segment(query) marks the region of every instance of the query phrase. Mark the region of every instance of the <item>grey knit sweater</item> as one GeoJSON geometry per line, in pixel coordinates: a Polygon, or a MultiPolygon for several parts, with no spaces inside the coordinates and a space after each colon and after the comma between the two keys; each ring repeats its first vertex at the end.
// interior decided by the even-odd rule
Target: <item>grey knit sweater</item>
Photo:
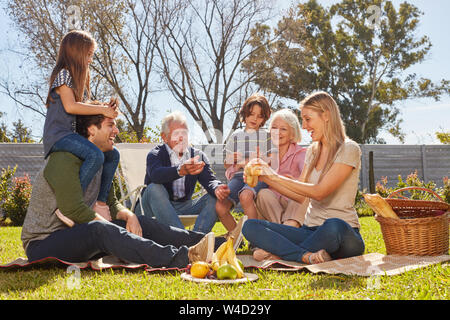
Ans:
{"type": "MultiPolygon", "coordinates": [[[[33,184],[31,197],[29,205],[23,225],[21,237],[25,251],[30,241],[43,240],[52,233],[61,229],[68,228],[54,213],[57,208],[57,200],[54,192],[44,176],[45,165],[37,175],[33,184]]],[[[87,206],[92,207],[97,199],[100,186],[101,176],[101,169],[99,171],[90,184],[87,189],[84,196],[84,201],[87,206]]],[[[78,174],[80,168],[76,166],[72,169],[78,174]]],[[[61,172],[63,178],[65,174],[61,172]]]]}

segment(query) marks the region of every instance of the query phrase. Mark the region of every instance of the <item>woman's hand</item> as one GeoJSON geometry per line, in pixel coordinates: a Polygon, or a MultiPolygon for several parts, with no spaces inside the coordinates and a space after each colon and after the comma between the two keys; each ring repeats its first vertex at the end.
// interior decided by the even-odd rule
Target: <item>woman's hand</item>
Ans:
{"type": "Polygon", "coordinates": [[[277,174],[275,170],[271,168],[271,167],[268,163],[263,160],[259,158],[255,158],[255,159],[250,160],[247,165],[250,166],[254,167],[258,167],[261,171],[260,176],[268,176],[275,175],[277,174]]]}
{"type": "Polygon", "coordinates": [[[276,175],[276,173],[267,163],[260,159],[256,158],[249,161],[244,170],[244,182],[253,187],[256,185],[259,180],[265,181],[260,178],[264,175],[264,179],[271,176],[276,175]]]}
{"type": "Polygon", "coordinates": [[[117,110],[119,106],[119,101],[117,97],[115,98],[111,98],[109,104],[108,102],[108,106],[114,109],[115,110],[117,110]]]}

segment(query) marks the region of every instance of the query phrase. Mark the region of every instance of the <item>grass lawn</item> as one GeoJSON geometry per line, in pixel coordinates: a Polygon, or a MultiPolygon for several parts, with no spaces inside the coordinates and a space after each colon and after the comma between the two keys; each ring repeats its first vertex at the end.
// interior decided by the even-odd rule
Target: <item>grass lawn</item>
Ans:
{"type": "MultiPolygon", "coordinates": [[[[327,275],[320,275],[303,272],[252,271],[258,274],[260,280],[250,283],[230,286],[197,284],[183,281],[177,272],[151,273],[143,271],[107,270],[101,271],[81,270],[81,281],[78,287],[71,286],[72,274],[61,268],[8,272],[0,271],[0,300],[9,299],[194,299],[232,300],[237,299],[284,299],[399,299],[403,300],[420,299],[433,299],[450,300],[449,288],[450,270],[447,263],[407,272],[397,276],[381,276],[373,287],[373,279],[355,276],[327,275]]],[[[6,263],[18,257],[25,257],[20,239],[21,227],[0,227],[0,263],[6,263]]],[[[361,233],[366,243],[366,253],[377,252],[386,254],[379,225],[372,217],[361,217],[360,221],[362,225],[361,233]]],[[[218,234],[224,231],[222,225],[218,223],[213,230],[218,234]]],[[[237,252],[245,253],[246,246],[237,252]]]]}

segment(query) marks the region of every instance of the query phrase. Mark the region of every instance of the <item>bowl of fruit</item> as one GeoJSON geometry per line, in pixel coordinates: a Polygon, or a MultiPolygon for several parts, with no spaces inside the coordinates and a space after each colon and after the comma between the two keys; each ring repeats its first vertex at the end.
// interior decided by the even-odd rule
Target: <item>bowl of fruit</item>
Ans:
{"type": "Polygon", "coordinates": [[[220,246],[213,255],[211,262],[201,261],[196,261],[189,265],[186,270],[181,276],[182,279],[189,281],[205,283],[232,284],[235,283],[243,283],[258,280],[258,275],[244,272],[244,267],[242,262],[237,257],[233,248],[233,239],[230,238],[220,246]]]}

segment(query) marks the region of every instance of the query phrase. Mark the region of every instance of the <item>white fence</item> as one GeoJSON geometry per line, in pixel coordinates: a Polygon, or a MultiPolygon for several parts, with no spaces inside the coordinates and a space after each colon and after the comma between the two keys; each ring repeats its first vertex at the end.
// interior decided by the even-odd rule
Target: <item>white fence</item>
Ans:
{"type": "MultiPolygon", "coordinates": [[[[396,185],[398,175],[405,179],[407,175],[417,170],[419,178],[428,181],[432,180],[439,186],[443,186],[442,178],[446,176],[450,177],[450,145],[360,145],[362,152],[362,167],[360,177],[360,189],[369,189],[369,154],[373,151],[374,182],[378,181],[387,176],[389,186],[396,185]]],[[[28,144],[0,143],[0,168],[12,167],[17,164],[16,176],[22,176],[26,173],[32,178],[36,175],[44,162],[42,144],[28,144]]],[[[224,157],[222,145],[201,145],[196,147],[205,151],[210,160],[213,169],[219,179],[225,182],[223,162],[224,157]]]]}

